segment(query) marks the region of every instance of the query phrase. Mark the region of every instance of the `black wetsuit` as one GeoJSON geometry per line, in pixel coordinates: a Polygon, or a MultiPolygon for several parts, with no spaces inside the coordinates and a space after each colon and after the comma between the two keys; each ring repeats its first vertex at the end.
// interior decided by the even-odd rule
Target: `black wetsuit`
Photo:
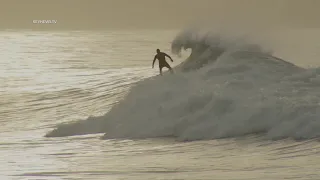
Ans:
{"type": "Polygon", "coordinates": [[[166,53],[161,52],[157,54],[156,53],[155,59],[158,59],[159,63],[159,66],[160,74],[162,74],[162,68],[165,67],[167,67],[172,73],[172,69],[170,65],[166,62],[165,57],[169,55],[164,54],[166,53]]]}

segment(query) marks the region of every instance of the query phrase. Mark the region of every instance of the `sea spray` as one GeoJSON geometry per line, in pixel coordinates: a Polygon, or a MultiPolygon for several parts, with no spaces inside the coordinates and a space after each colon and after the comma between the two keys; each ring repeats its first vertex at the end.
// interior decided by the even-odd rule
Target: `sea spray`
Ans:
{"type": "Polygon", "coordinates": [[[185,61],[175,68],[175,74],[148,78],[135,84],[124,98],[107,113],[101,117],[92,117],[87,120],[67,125],[61,125],[56,129],[46,135],[49,136],[61,136],[105,132],[104,138],[139,138],[174,137],[180,140],[196,140],[222,138],[241,136],[254,133],[263,133],[266,138],[273,139],[285,138],[302,139],[320,137],[320,83],[319,69],[306,69],[298,67],[293,64],[272,55],[270,51],[266,51],[257,44],[247,43],[242,40],[229,38],[208,32],[206,33],[195,31],[183,31],[172,41],[172,52],[177,54],[186,49],[191,49],[191,54],[185,61]]]}

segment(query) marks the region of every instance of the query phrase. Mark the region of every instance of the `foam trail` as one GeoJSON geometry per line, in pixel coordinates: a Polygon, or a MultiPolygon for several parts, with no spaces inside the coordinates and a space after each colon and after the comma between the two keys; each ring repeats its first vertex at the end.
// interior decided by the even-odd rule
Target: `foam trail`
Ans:
{"type": "Polygon", "coordinates": [[[190,48],[192,52],[188,59],[176,68],[176,73],[172,76],[168,74],[162,77],[155,77],[146,79],[136,84],[122,101],[116,105],[104,116],[97,118],[91,118],[86,125],[79,128],[79,123],[57,128],[46,136],[60,136],[68,132],[68,135],[105,132],[104,138],[148,138],[169,136],[182,140],[200,140],[241,136],[254,133],[264,133],[270,139],[288,138],[299,139],[315,138],[320,136],[320,69],[304,69],[271,55],[271,52],[263,50],[260,46],[248,43],[238,39],[226,38],[209,32],[205,33],[193,30],[180,32],[172,44],[172,52],[178,54],[184,49],[190,48]],[[93,130],[89,123],[95,124],[93,130]]]}

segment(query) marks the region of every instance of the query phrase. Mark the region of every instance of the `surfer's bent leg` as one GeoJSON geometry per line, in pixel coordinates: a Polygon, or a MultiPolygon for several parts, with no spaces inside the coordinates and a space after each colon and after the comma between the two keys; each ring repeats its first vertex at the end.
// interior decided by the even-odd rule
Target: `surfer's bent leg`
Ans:
{"type": "Polygon", "coordinates": [[[169,64],[168,63],[166,67],[170,70],[171,74],[173,73],[173,69],[171,68],[169,64]]]}
{"type": "Polygon", "coordinates": [[[159,66],[160,75],[162,76],[162,70],[163,66],[159,66]]]}

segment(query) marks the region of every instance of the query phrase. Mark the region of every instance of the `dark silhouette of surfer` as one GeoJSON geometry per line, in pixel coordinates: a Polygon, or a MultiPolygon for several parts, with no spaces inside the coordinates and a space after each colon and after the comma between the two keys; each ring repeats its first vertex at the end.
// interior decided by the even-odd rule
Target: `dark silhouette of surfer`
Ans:
{"type": "Polygon", "coordinates": [[[167,54],[163,52],[161,52],[158,48],[156,51],[157,53],[154,58],[152,66],[152,68],[154,68],[154,64],[157,58],[159,62],[159,65],[160,75],[162,75],[162,69],[163,67],[167,67],[170,71],[172,74],[173,72],[173,71],[169,64],[166,62],[165,57],[166,57],[170,58],[172,62],[173,62],[172,58],[167,54]]]}

